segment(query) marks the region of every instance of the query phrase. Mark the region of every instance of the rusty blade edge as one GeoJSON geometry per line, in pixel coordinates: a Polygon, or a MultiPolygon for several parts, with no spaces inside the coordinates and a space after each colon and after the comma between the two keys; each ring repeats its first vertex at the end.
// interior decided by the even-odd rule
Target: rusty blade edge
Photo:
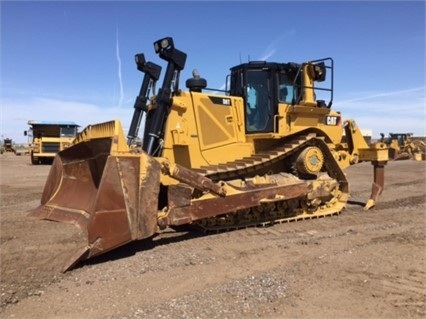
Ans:
{"type": "Polygon", "coordinates": [[[64,273],[69,270],[71,269],[81,260],[87,259],[87,255],[88,256],[90,251],[90,247],[89,246],[85,246],[77,249],[74,254],[71,255],[65,262],[61,271],[64,273]]]}

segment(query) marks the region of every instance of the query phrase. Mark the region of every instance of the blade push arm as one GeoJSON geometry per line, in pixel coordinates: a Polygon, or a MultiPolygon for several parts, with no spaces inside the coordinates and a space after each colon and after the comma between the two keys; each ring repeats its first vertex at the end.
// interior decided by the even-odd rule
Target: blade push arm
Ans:
{"type": "Polygon", "coordinates": [[[161,66],[158,65],[151,62],[146,62],[145,59],[144,54],[135,54],[135,61],[137,65],[137,69],[145,74],[141,86],[139,94],[136,98],[134,106],[134,112],[131,124],[129,130],[127,138],[128,138],[128,145],[130,146],[133,140],[137,137],[140,125],[141,120],[144,112],[147,112],[147,103],[149,98],[150,90],[155,90],[155,83],[159,78],[161,71],[161,66]]]}
{"type": "Polygon", "coordinates": [[[186,60],[186,54],[183,52],[175,49],[172,38],[168,37],[159,40],[154,43],[155,52],[163,59],[167,61],[168,63],[162,86],[159,91],[155,101],[156,105],[150,126],[145,131],[143,148],[149,155],[158,156],[161,154],[161,140],[164,130],[164,126],[172,103],[171,92],[171,86],[174,79],[178,76],[180,71],[183,70],[186,60]]]}

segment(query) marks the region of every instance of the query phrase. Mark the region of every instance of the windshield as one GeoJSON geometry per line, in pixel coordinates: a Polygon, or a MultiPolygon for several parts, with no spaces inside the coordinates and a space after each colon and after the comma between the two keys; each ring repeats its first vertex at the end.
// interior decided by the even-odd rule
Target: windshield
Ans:
{"type": "Polygon", "coordinates": [[[60,132],[60,136],[63,137],[75,137],[76,135],[76,128],[74,127],[61,127],[60,132]]]}

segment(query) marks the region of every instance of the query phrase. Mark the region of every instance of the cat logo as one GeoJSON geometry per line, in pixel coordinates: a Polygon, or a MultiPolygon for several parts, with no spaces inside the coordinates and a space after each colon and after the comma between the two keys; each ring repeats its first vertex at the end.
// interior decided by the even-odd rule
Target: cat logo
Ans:
{"type": "Polygon", "coordinates": [[[340,117],[334,116],[327,116],[326,119],[326,125],[333,126],[334,126],[338,125],[340,121],[340,117]]]}

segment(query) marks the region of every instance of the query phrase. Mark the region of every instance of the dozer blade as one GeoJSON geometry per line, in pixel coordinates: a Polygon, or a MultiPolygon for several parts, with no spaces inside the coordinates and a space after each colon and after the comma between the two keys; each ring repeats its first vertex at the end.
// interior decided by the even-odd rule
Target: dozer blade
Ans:
{"type": "Polygon", "coordinates": [[[79,261],[104,253],[131,241],[151,237],[157,231],[157,216],[158,198],[160,183],[160,164],[146,153],[132,154],[128,152],[117,152],[117,143],[124,138],[116,134],[121,128],[119,121],[108,123],[114,132],[110,133],[106,132],[107,136],[82,140],[71,147],[57,154],[53,163],[44,188],[40,206],[30,213],[31,217],[74,224],[82,229],[86,233],[87,239],[87,245],[74,253],[62,270],[65,271],[72,267],[79,261]]]}

